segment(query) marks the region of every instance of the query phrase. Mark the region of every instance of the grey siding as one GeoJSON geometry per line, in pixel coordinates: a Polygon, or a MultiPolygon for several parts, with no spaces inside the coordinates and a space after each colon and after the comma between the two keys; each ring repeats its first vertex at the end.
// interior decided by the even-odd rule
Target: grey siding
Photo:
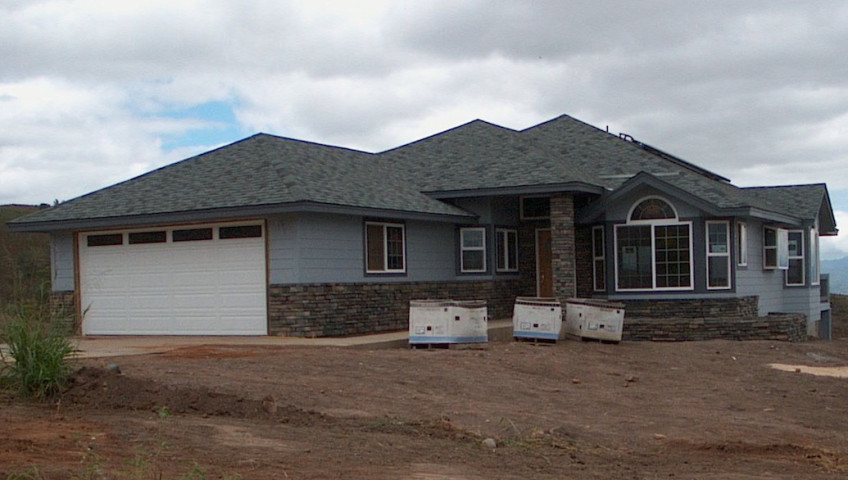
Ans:
{"type": "Polygon", "coordinates": [[[425,222],[409,222],[406,227],[407,235],[407,268],[409,281],[451,281],[457,279],[456,270],[456,263],[457,247],[455,241],[455,225],[425,222]]]}
{"type": "Polygon", "coordinates": [[[741,295],[754,295],[759,297],[759,315],[765,315],[771,312],[779,312],[783,310],[784,273],[780,270],[763,270],[763,223],[751,219],[746,220],[748,240],[748,258],[747,267],[736,267],[737,292],[741,295]]]}
{"type": "Polygon", "coordinates": [[[313,214],[315,215],[302,215],[299,219],[297,257],[300,264],[297,283],[336,283],[359,282],[365,279],[364,271],[363,220],[359,217],[336,215],[313,214]]]}
{"type": "Polygon", "coordinates": [[[270,284],[283,284],[296,283],[299,277],[298,250],[298,223],[299,217],[294,215],[269,218],[267,223],[268,237],[268,255],[270,284]]]}
{"type": "MultiPolygon", "coordinates": [[[[763,270],[763,223],[749,218],[746,222],[748,231],[748,267],[736,267],[737,291],[740,295],[755,295],[759,297],[759,315],[765,315],[771,312],[781,312],[802,313],[808,316],[808,333],[812,335],[821,316],[820,287],[816,285],[811,285],[811,279],[806,277],[807,286],[801,287],[785,287],[785,272],[781,270],[763,270]]],[[[809,248],[805,242],[806,275],[809,277],[809,248]]]]}
{"type": "Polygon", "coordinates": [[[405,226],[407,255],[407,275],[366,275],[364,269],[364,248],[363,217],[326,214],[302,214],[270,218],[268,222],[269,240],[269,259],[270,281],[275,284],[356,283],[362,282],[378,283],[424,281],[456,281],[454,227],[450,224],[414,221],[403,222],[405,226]]]}
{"type": "Polygon", "coordinates": [[[492,223],[492,199],[489,197],[476,197],[474,198],[470,198],[458,199],[454,201],[454,204],[459,207],[478,215],[478,222],[482,224],[492,223]]]}
{"type": "Polygon", "coordinates": [[[51,273],[52,271],[51,285],[52,291],[73,291],[75,287],[74,262],[75,255],[74,248],[73,233],[69,232],[54,232],[51,236],[51,273]]]}
{"type": "Polygon", "coordinates": [[[478,215],[478,223],[483,224],[492,224],[500,226],[517,226],[519,223],[519,197],[480,197],[478,198],[472,198],[458,199],[454,201],[455,205],[478,215]]]}

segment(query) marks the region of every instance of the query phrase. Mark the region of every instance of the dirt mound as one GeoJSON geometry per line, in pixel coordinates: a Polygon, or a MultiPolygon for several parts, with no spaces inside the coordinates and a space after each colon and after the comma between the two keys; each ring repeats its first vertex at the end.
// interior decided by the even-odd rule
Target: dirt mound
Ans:
{"type": "Polygon", "coordinates": [[[259,400],[221,393],[204,387],[185,388],[161,384],[151,380],[128,377],[117,372],[95,367],[81,367],[70,379],[68,388],[62,393],[62,404],[66,407],[105,409],[149,410],[163,413],[186,414],[194,414],[206,416],[222,416],[238,418],[272,418],[299,424],[308,424],[322,415],[305,411],[290,405],[279,405],[272,396],[259,400]]]}
{"type": "Polygon", "coordinates": [[[832,451],[810,446],[805,446],[788,443],[760,444],[739,441],[737,442],[703,443],[694,443],[678,442],[678,445],[685,449],[690,449],[705,452],[710,452],[737,457],[767,457],[789,459],[798,463],[809,463],[829,472],[848,472],[848,461],[842,456],[832,451]]]}

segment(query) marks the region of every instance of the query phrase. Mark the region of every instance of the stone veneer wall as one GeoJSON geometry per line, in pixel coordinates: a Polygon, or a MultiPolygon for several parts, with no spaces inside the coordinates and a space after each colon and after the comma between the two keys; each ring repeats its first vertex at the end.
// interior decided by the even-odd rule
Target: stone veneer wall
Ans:
{"type": "Polygon", "coordinates": [[[623,334],[623,340],[674,341],[695,341],[721,339],[730,340],[771,340],[797,342],[806,340],[806,315],[797,313],[779,313],[757,318],[722,317],[702,318],[632,318],[625,315],[623,334]]]}
{"type": "Polygon", "coordinates": [[[51,322],[58,325],[62,332],[73,334],[77,333],[78,327],[76,320],[75,295],[73,291],[52,291],[49,298],[50,307],[51,322]]]}
{"type": "Polygon", "coordinates": [[[409,300],[428,299],[487,300],[489,319],[511,318],[515,298],[520,292],[521,280],[503,280],[497,281],[434,282],[282,285],[271,285],[269,289],[269,334],[308,337],[327,336],[340,336],[408,329],[409,300]]]}
{"type": "Polygon", "coordinates": [[[550,202],[552,253],[553,287],[554,295],[562,300],[576,296],[575,234],[574,215],[574,200],[571,194],[556,194],[551,197],[550,202]]]}
{"type": "Polygon", "coordinates": [[[745,318],[756,318],[758,314],[758,296],[748,296],[736,298],[675,299],[671,300],[614,300],[625,305],[626,316],[658,318],[664,319],[669,318],[684,318],[691,319],[714,318],[728,318],[732,317],[745,318]]]}

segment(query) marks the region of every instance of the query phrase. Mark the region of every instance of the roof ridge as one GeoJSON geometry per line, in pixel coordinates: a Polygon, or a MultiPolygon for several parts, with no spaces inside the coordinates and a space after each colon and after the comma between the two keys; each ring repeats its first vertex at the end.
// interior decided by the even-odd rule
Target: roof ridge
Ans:
{"type": "Polygon", "coordinates": [[[500,125],[484,120],[478,118],[450,128],[427,136],[383,151],[377,152],[376,155],[382,155],[419,144],[433,139],[459,130],[474,125],[482,125],[495,128],[506,131],[516,133],[520,133],[520,132],[511,128],[500,125]]]}
{"type": "Polygon", "coordinates": [[[709,170],[672,154],[635,139],[632,135],[621,133],[617,135],[587,122],[571,116],[567,114],[563,114],[554,118],[528,128],[521,131],[520,133],[530,132],[534,130],[566,120],[570,121],[594,132],[604,134],[611,139],[617,140],[638,150],[673,163],[694,173],[704,176],[708,178],[726,183],[731,183],[730,179],[709,170]]]}
{"type": "Polygon", "coordinates": [[[759,186],[737,187],[744,190],[762,190],[767,189],[786,188],[809,187],[826,187],[826,182],[815,182],[817,183],[798,184],[776,185],[759,186]]]}
{"type": "Polygon", "coordinates": [[[247,138],[260,137],[267,137],[273,140],[286,141],[320,147],[342,150],[369,155],[376,155],[374,152],[336,145],[314,141],[299,139],[291,137],[263,132],[259,132],[247,138]]]}

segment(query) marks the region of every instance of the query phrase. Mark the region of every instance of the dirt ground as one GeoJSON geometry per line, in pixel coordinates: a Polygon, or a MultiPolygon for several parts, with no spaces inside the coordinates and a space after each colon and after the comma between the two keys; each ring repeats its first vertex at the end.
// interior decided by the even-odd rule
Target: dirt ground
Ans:
{"type": "Polygon", "coordinates": [[[848,340],[797,343],[720,341],[680,343],[625,342],[617,345],[572,341],[546,346],[509,342],[493,343],[484,347],[441,350],[363,350],[325,347],[197,346],[162,354],[85,360],[63,397],[49,405],[29,403],[7,395],[0,398],[0,478],[77,479],[117,478],[368,479],[657,479],[825,479],[848,478],[848,379],[802,373],[799,366],[848,367],[848,340]],[[798,366],[782,372],[769,364],[798,366]],[[482,444],[487,437],[495,441],[494,449],[482,444]],[[104,368],[117,363],[120,374],[104,368]]]}

